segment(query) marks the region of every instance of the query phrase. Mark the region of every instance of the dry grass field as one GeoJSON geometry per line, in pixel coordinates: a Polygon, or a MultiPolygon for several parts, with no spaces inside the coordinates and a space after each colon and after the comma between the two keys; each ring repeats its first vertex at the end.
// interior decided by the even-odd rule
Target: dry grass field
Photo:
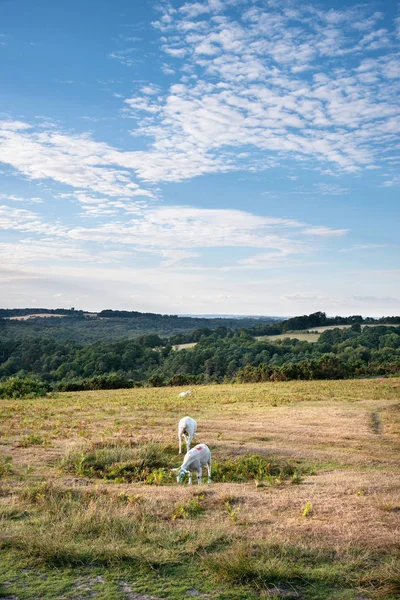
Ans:
{"type": "MultiPolygon", "coordinates": [[[[277,340],[282,340],[286,338],[294,339],[298,339],[300,341],[317,342],[320,336],[324,331],[338,329],[346,329],[350,328],[350,325],[332,325],[330,326],[324,326],[312,328],[311,327],[309,331],[305,332],[301,330],[299,331],[295,331],[287,332],[283,334],[259,336],[260,337],[255,338],[260,341],[268,341],[273,342],[277,340]]],[[[386,324],[369,324],[367,325],[362,325],[362,328],[368,327],[385,326],[391,326],[386,324]]]]}
{"type": "Polygon", "coordinates": [[[189,349],[193,348],[198,344],[195,342],[191,343],[188,343],[175,345],[173,348],[175,350],[189,349]]]}
{"type": "Polygon", "coordinates": [[[278,340],[282,340],[286,338],[293,339],[297,339],[300,341],[305,341],[313,343],[313,342],[317,342],[322,332],[292,332],[290,333],[280,334],[276,335],[262,336],[255,338],[260,341],[267,341],[272,343],[278,340]]]}
{"type": "Polygon", "coordinates": [[[289,599],[393,600],[400,597],[400,378],[339,381],[315,381],[193,387],[191,397],[178,398],[181,388],[145,389],[68,393],[42,399],[0,401],[0,596],[9,600],[40,599],[156,600],[198,597],[222,600],[289,599]],[[206,442],[212,450],[215,483],[209,485],[178,486],[165,466],[178,465],[176,430],[178,419],[187,413],[199,421],[197,442],[206,442]]]}

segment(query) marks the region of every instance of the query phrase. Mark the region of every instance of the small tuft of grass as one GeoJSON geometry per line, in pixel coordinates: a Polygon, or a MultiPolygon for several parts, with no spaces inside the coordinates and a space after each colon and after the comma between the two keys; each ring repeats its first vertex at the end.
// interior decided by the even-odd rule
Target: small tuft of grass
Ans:
{"type": "Polygon", "coordinates": [[[192,519],[197,517],[204,512],[204,507],[201,505],[204,500],[204,494],[197,494],[197,495],[184,504],[177,506],[172,515],[172,520],[183,519],[192,519]]]}
{"type": "Polygon", "coordinates": [[[370,413],[369,420],[369,425],[372,432],[377,434],[381,433],[381,421],[379,415],[376,411],[374,411],[370,413]]]}
{"type": "Polygon", "coordinates": [[[390,501],[385,501],[379,504],[378,503],[378,508],[386,512],[400,512],[400,504],[398,503],[394,503],[390,501]]]}
{"type": "Polygon", "coordinates": [[[44,444],[44,440],[42,436],[38,434],[34,433],[32,433],[27,436],[23,438],[20,440],[18,445],[25,448],[36,445],[42,445],[44,444]]]}
{"type": "Polygon", "coordinates": [[[302,516],[305,517],[309,517],[311,516],[313,512],[313,508],[311,503],[308,501],[307,501],[302,512],[302,516]]]}
{"type": "Polygon", "coordinates": [[[290,483],[297,485],[301,484],[304,480],[304,479],[301,474],[297,471],[295,471],[295,472],[292,476],[290,481],[292,482],[290,483]]]}
{"type": "Polygon", "coordinates": [[[234,508],[229,501],[225,501],[225,507],[228,513],[228,516],[230,520],[236,523],[238,520],[239,515],[240,511],[240,507],[234,508]]]}
{"type": "Polygon", "coordinates": [[[12,474],[12,469],[11,465],[12,461],[12,457],[11,456],[7,456],[5,457],[0,457],[0,479],[12,474]]]}

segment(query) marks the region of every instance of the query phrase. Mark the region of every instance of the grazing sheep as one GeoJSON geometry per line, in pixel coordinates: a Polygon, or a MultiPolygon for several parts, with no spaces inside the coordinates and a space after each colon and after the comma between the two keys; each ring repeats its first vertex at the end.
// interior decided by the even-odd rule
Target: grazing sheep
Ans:
{"type": "Polygon", "coordinates": [[[172,471],[177,472],[177,482],[181,484],[186,474],[189,474],[189,485],[192,485],[192,472],[196,472],[199,486],[202,482],[202,468],[207,465],[208,475],[208,483],[211,483],[211,453],[207,445],[203,444],[199,444],[186,453],[183,464],[177,469],[172,469],[172,471]]]}
{"type": "Polygon", "coordinates": [[[186,451],[188,452],[190,449],[191,443],[195,434],[197,429],[197,425],[196,421],[188,416],[186,416],[179,421],[178,428],[179,452],[179,454],[182,454],[182,436],[186,442],[186,451]]]}
{"type": "Polygon", "coordinates": [[[192,394],[191,390],[189,390],[179,393],[179,397],[185,397],[192,394]]]}

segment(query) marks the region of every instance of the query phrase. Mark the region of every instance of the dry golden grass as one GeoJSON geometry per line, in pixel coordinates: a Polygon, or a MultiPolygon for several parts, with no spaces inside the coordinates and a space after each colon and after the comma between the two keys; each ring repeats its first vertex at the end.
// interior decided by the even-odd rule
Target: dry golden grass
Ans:
{"type": "MultiPolygon", "coordinates": [[[[336,329],[347,329],[351,327],[351,325],[333,325],[329,326],[323,326],[319,327],[311,328],[306,332],[302,330],[296,331],[291,331],[283,334],[275,335],[270,335],[260,336],[255,339],[262,341],[270,341],[272,342],[289,338],[290,339],[297,339],[300,341],[317,342],[321,334],[325,331],[336,329]]],[[[392,326],[389,324],[371,324],[369,325],[362,325],[362,328],[368,327],[387,326],[392,326]]]]}
{"type": "MultiPolygon", "coordinates": [[[[244,385],[194,386],[190,397],[178,398],[180,388],[144,389],[67,393],[44,399],[2,401],[0,411],[0,455],[12,457],[12,474],[4,474],[0,496],[0,520],[3,524],[3,536],[14,543],[19,552],[34,556],[46,549],[46,557],[70,556],[77,552],[71,531],[88,530],[86,559],[100,560],[96,544],[103,543],[103,559],[107,565],[114,553],[122,559],[154,561],[154,548],[158,548],[159,560],[164,565],[237,543],[261,546],[272,542],[314,550],[330,548],[342,555],[354,550],[386,556],[398,552],[400,495],[400,379],[368,380],[291,382],[244,385]],[[297,460],[314,467],[315,475],[306,475],[299,485],[256,486],[254,482],[215,484],[201,488],[173,485],[116,484],[82,478],[60,471],[59,463],[69,450],[98,442],[144,442],[150,440],[177,447],[177,421],[186,413],[198,420],[197,442],[206,442],[211,448],[214,461],[220,461],[246,454],[297,460]],[[42,518],[42,528],[33,537],[29,519],[9,516],[25,512],[42,518]],[[131,546],[132,526],[143,533],[143,539],[135,551],[131,546]],[[81,494],[75,504],[63,504],[65,494],[81,494]],[[190,520],[190,507],[197,503],[200,517],[190,520]],[[148,522],[163,523],[163,539],[148,522]],[[98,539],[91,535],[96,519],[99,524],[98,539]],[[55,520],[50,517],[62,505],[61,517],[55,520]],[[306,517],[302,515],[308,502],[312,508],[306,517]]],[[[176,467],[181,463],[176,455],[176,467]]]]}
{"type": "Polygon", "coordinates": [[[172,348],[175,350],[189,349],[193,348],[198,344],[195,342],[193,343],[188,343],[176,345],[172,348]]]}
{"type": "Polygon", "coordinates": [[[255,338],[260,341],[269,341],[273,343],[274,341],[286,339],[296,339],[300,341],[305,341],[313,343],[318,341],[319,337],[320,337],[320,333],[314,332],[304,333],[306,332],[288,332],[288,333],[276,335],[262,336],[255,338]]]}

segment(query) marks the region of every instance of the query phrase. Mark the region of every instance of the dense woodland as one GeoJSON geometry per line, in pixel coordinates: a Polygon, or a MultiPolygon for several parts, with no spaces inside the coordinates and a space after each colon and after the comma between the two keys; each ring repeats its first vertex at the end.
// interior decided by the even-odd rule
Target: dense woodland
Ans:
{"type": "MultiPolygon", "coordinates": [[[[101,341],[87,342],[66,337],[67,322],[76,333],[77,321],[87,328],[87,320],[69,316],[64,319],[34,319],[30,322],[0,321],[0,397],[36,394],[46,391],[114,388],[140,386],[190,385],[195,383],[248,382],[295,379],[331,379],[399,374],[400,367],[400,318],[392,317],[393,325],[387,326],[377,324],[377,320],[366,320],[358,316],[348,317],[346,323],[352,325],[345,329],[333,329],[323,332],[315,343],[286,338],[282,340],[255,339],[267,329],[271,334],[332,324],[323,312],[307,316],[299,317],[273,324],[258,324],[234,329],[223,319],[224,326],[204,327],[167,336],[149,332],[136,335],[134,339],[115,339],[115,331],[108,336],[104,327],[101,341]],[[197,343],[194,347],[177,350],[174,345],[188,341],[197,343]],[[13,328],[15,323],[32,325],[38,329],[19,327],[13,328]],[[63,326],[57,331],[53,321],[60,321],[63,326]]],[[[131,323],[133,317],[104,318],[112,323],[120,336],[120,321],[131,323]]]]}
{"type": "Polygon", "coordinates": [[[0,339],[10,339],[32,337],[46,337],[63,341],[75,341],[81,343],[88,343],[98,341],[112,341],[134,339],[143,334],[157,334],[165,338],[174,334],[189,333],[203,327],[214,329],[221,326],[225,326],[234,329],[255,327],[261,324],[269,325],[275,322],[274,318],[265,317],[261,318],[205,318],[181,317],[174,315],[164,315],[152,313],[141,313],[134,311],[114,311],[106,310],[97,314],[74,310],[18,309],[0,309],[0,339]],[[64,315],[59,317],[55,316],[46,318],[32,317],[26,320],[10,320],[10,317],[23,317],[32,314],[51,314],[64,315]]]}

